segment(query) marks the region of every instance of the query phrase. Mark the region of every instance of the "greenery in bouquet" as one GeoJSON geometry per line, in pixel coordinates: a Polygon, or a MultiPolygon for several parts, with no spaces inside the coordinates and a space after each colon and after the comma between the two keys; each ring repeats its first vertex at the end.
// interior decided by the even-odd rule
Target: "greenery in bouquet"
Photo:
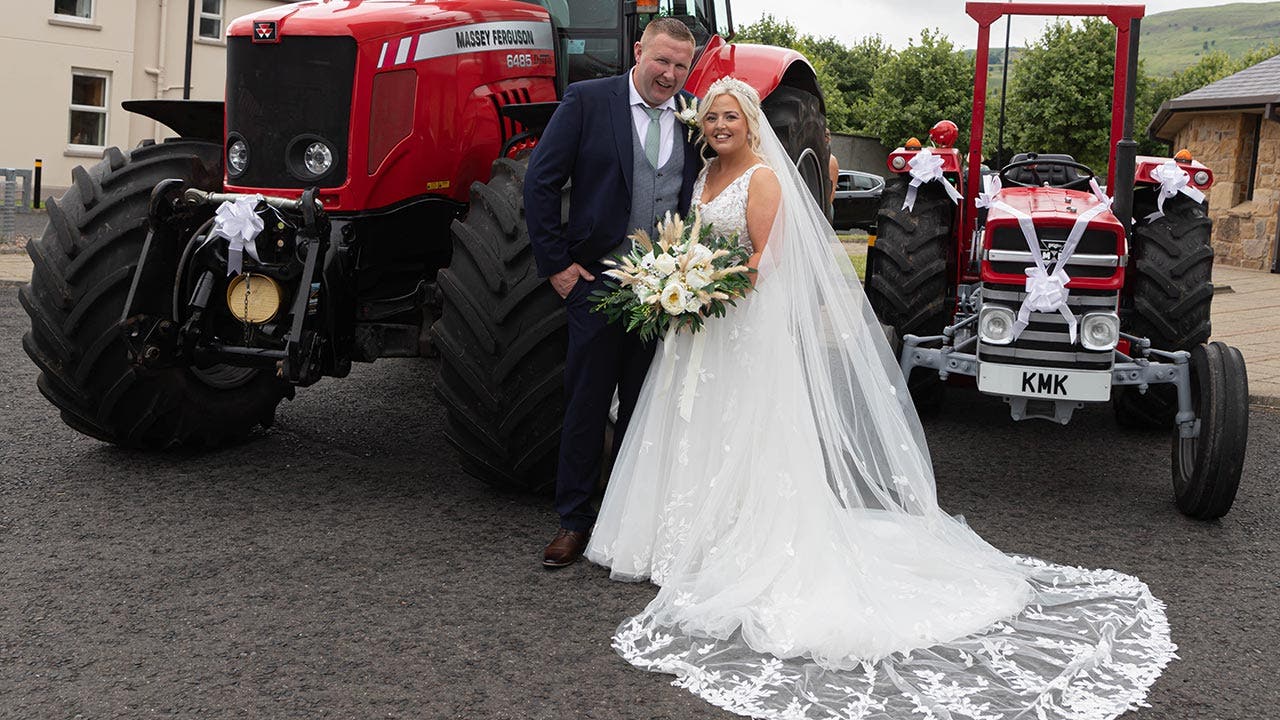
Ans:
{"type": "Polygon", "coordinates": [[[703,224],[696,209],[690,218],[674,217],[669,213],[657,226],[655,239],[640,229],[631,235],[632,249],[630,253],[605,261],[606,288],[593,292],[594,311],[605,313],[609,322],[624,321],[627,331],[637,331],[643,339],[649,340],[673,330],[699,331],[707,317],[723,317],[727,308],[751,288],[750,273],[755,272],[745,265],[751,256],[737,241],[737,234],[727,237],[716,234],[710,224],[703,224]]]}

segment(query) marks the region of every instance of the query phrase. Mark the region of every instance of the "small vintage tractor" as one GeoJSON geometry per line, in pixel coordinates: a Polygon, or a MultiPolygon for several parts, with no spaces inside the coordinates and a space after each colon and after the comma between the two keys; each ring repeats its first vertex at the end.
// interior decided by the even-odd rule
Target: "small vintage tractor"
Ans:
{"type": "Polygon", "coordinates": [[[29,247],[35,272],[19,296],[33,323],[23,346],[40,370],[37,386],[76,431],[134,449],[217,443],[271,424],[279,400],[325,376],[344,377],[354,362],[439,352],[442,371],[436,387],[449,414],[448,433],[468,470],[487,480],[520,488],[549,484],[561,426],[565,314],[552,289],[537,277],[524,224],[521,188],[527,154],[569,82],[621,73],[632,64],[632,45],[652,17],[665,14],[686,21],[698,42],[695,66],[685,87],[696,94],[729,72],[754,85],[816,198],[827,197],[823,101],[812,66],[792,49],[726,43],[733,34],[726,0],[323,0],[282,5],[230,23],[225,103],[157,100],[126,103],[126,108],[164,122],[182,137],[125,151],[110,147],[95,167],[75,169],[70,191],[49,204],[49,229],[29,247]],[[217,211],[244,232],[214,233],[217,211]]]}
{"type": "Polygon", "coordinates": [[[1248,427],[1248,396],[1245,364],[1239,350],[1209,339],[1213,252],[1203,192],[1213,183],[1212,171],[1181,151],[1176,159],[1138,157],[1131,136],[1139,29],[1144,7],[1133,5],[968,2],[967,13],[979,23],[972,122],[967,164],[955,147],[955,124],[940,122],[931,132],[934,148],[912,143],[890,154],[889,168],[896,176],[885,190],[865,287],[878,316],[900,341],[900,360],[919,408],[937,408],[946,383],[975,382],[980,392],[1005,398],[1014,419],[1041,418],[1064,424],[1086,403],[1111,402],[1121,425],[1172,428],[1172,474],[1177,507],[1188,516],[1208,520],[1228,513],[1240,481],[1248,427]],[[1109,166],[1104,193],[1092,170],[1065,154],[1019,154],[997,172],[984,171],[982,149],[990,24],[1006,14],[1104,16],[1117,27],[1109,166]]]}

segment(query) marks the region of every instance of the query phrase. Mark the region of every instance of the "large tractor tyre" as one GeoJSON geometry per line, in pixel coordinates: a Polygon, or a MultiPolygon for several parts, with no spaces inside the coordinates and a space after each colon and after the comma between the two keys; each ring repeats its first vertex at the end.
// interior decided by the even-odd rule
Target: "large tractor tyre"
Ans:
{"type": "MultiPolygon", "coordinates": [[[[127,154],[114,147],[107,150],[103,161],[88,170],[78,166],[72,173],[73,185],[60,199],[48,202],[49,223],[42,237],[27,247],[33,263],[32,281],[20,289],[19,298],[32,320],[32,330],[24,335],[23,348],[40,369],[36,387],[60,410],[63,421],[78,431],[109,443],[138,448],[160,448],[176,445],[214,445],[246,435],[257,425],[270,426],[277,404],[291,389],[268,373],[226,366],[169,368],[141,373],[130,363],[119,323],[146,236],[149,200],[154,187],[164,179],[179,178],[198,188],[215,189],[222,187],[221,145],[182,139],[141,146],[127,154]]],[[[171,313],[172,297],[168,290],[135,298],[135,306],[151,313],[171,313]]]]}
{"type": "MultiPolygon", "coordinates": [[[[908,186],[907,178],[890,179],[883,192],[878,217],[878,233],[874,249],[876,256],[873,272],[869,273],[865,283],[867,296],[880,321],[894,328],[899,339],[908,334],[928,336],[941,334],[950,317],[947,299],[948,275],[948,248],[953,241],[952,234],[955,206],[944,190],[934,182],[920,185],[912,211],[902,209],[908,186]]],[[[914,400],[919,410],[934,410],[941,404],[944,388],[935,371],[917,367],[908,380],[914,400]]]]}
{"type": "Polygon", "coordinates": [[[1239,351],[1220,342],[1197,346],[1191,350],[1192,405],[1200,422],[1199,435],[1194,438],[1182,438],[1177,429],[1173,429],[1172,468],[1175,502],[1181,512],[1194,519],[1211,520],[1224,516],[1232,506],[1240,482],[1248,433],[1248,387],[1245,363],[1239,351]]]}
{"type": "Polygon", "coordinates": [[[523,187],[528,158],[496,160],[490,182],[472,184],[470,209],[465,219],[452,223],[453,248],[450,267],[439,272],[438,281],[442,302],[441,315],[432,328],[433,342],[440,350],[441,372],[436,391],[447,408],[447,436],[459,451],[464,470],[489,483],[508,488],[539,492],[551,488],[564,411],[563,379],[567,337],[566,314],[562,302],[545,279],[538,276],[526,227],[523,203],[523,187]]]}
{"type": "MultiPolygon", "coordinates": [[[[1210,334],[1210,309],[1213,292],[1211,277],[1214,253],[1210,241],[1211,223],[1204,206],[1180,194],[1164,202],[1164,216],[1149,222],[1142,222],[1134,231],[1134,253],[1129,271],[1134,275],[1133,306],[1122,319],[1125,333],[1151,339],[1153,348],[1167,351],[1190,350],[1208,341],[1210,334]]],[[[1177,408],[1176,389],[1168,384],[1150,387],[1145,394],[1132,385],[1118,389],[1114,404],[1117,420],[1122,426],[1146,429],[1167,429],[1173,426],[1177,408]]]]}
{"type": "Polygon", "coordinates": [[[826,122],[820,100],[810,92],[795,87],[783,85],[778,87],[762,101],[762,109],[773,130],[795,164],[807,188],[819,206],[826,213],[831,182],[827,171],[830,154],[829,146],[825,138],[826,122]]]}

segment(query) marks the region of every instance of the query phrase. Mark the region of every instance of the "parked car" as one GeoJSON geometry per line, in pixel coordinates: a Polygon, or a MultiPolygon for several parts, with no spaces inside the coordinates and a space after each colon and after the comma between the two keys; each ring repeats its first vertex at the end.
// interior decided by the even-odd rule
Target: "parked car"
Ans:
{"type": "Polygon", "coordinates": [[[850,170],[840,170],[838,177],[833,205],[833,227],[838,230],[860,229],[874,233],[881,194],[885,185],[884,178],[876,174],[850,170]]]}

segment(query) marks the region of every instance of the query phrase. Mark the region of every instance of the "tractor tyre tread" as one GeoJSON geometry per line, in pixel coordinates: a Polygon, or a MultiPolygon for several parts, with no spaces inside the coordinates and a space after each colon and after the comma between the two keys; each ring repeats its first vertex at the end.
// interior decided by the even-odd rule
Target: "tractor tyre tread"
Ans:
{"type": "Polygon", "coordinates": [[[170,368],[141,376],[129,362],[118,324],[147,232],[147,216],[152,189],[162,180],[180,177],[198,187],[220,187],[222,152],[220,144],[181,139],[168,143],[142,146],[128,153],[109,147],[100,163],[73,171],[73,184],[63,197],[47,202],[49,222],[42,237],[27,246],[33,265],[32,280],[19,290],[19,300],[31,319],[31,329],[23,336],[23,349],[40,370],[36,387],[58,409],[65,423],[79,432],[104,441],[129,447],[156,448],[188,444],[211,445],[247,434],[256,425],[268,425],[276,407],[289,388],[263,372],[244,387],[220,391],[201,382],[185,368],[170,368]]]}

